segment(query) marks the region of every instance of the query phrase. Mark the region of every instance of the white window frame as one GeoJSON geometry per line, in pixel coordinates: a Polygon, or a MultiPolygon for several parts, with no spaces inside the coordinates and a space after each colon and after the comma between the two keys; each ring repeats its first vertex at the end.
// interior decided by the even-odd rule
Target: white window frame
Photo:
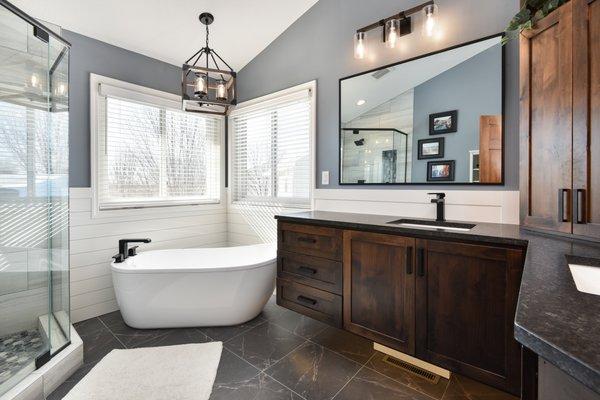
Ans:
{"type": "MultiPolygon", "coordinates": [[[[317,110],[317,81],[313,80],[308,82],[291,87],[259,97],[240,103],[233,109],[228,118],[228,127],[232,126],[229,119],[241,110],[246,111],[256,107],[262,107],[266,103],[274,101],[281,97],[286,96],[304,90],[309,90],[311,94],[310,106],[311,112],[309,127],[309,156],[310,164],[309,199],[310,209],[314,209],[314,192],[316,188],[316,132],[317,110]]],[[[228,206],[244,205],[246,203],[233,200],[233,170],[235,151],[235,134],[232,129],[228,129],[229,144],[228,149],[228,206]]],[[[297,208],[281,203],[273,204],[261,203],[261,206],[280,208],[297,208]]],[[[300,209],[308,209],[304,207],[300,209]]],[[[253,206],[253,203],[248,204],[253,206]]]]}
{"type": "Polygon", "coordinates": [[[220,141],[220,173],[219,196],[218,201],[210,200],[180,200],[153,202],[125,202],[121,208],[100,209],[98,177],[99,170],[98,165],[99,131],[98,106],[105,97],[100,92],[101,85],[110,86],[112,90],[117,91],[122,90],[130,94],[133,92],[140,97],[140,101],[152,104],[160,105],[175,109],[181,109],[181,96],[122,81],[112,78],[90,73],[90,144],[92,211],[92,218],[121,216],[123,212],[142,211],[138,209],[158,209],[162,208],[175,209],[179,211],[189,211],[199,207],[203,209],[210,208],[222,208],[223,200],[225,193],[225,174],[223,166],[225,165],[225,116],[221,124],[220,141]]]}

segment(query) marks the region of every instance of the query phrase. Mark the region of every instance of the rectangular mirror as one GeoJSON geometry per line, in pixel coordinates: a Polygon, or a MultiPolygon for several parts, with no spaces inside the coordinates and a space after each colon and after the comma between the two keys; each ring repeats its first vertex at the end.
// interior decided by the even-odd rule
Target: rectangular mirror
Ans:
{"type": "Polygon", "coordinates": [[[487,38],[349,77],[340,80],[340,184],[503,184],[504,135],[503,122],[503,58],[502,34],[487,38]]]}

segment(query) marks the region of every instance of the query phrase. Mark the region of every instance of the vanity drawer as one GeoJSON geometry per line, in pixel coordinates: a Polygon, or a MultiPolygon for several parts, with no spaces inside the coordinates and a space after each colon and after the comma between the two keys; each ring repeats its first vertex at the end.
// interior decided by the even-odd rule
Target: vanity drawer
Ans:
{"type": "Polygon", "coordinates": [[[295,281],[340,295],[342,294],[342,262],[284,251],[278,251],[278,275],[295,281]]]}
{"type": "Polygon", "coordinates": [[[277,304],[284,307],[307,316],[337,327],[342,327],[342,297],[337,295],[311,287],[283,278],[277,278],[277,304]]]}
{"type": "Polygon", "coordinates": [[[278,231],[278,249],[288,251],[341,261],[342,255],[342,231],[338,229],[290,223],[280,223],[278,231]]]}

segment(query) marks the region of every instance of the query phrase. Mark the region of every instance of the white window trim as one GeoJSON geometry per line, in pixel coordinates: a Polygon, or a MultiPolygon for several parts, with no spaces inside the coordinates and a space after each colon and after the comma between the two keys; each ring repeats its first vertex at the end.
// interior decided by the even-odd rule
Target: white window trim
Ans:
{"type": "MultiPolygon", "coordinates": [[[[235,114],[241,110],[248,110],[258,106],[262,106],[267,102],[273,101],[280,97],[292,94],[302,90],[311,90],[311,120],[309,126],[309,144],[310,174],[309,197],[310,210],[315,208],[314,192],[316,188],[316,134],[317,112],[317,81],[313,80],[308,82],[291,87],[259,97],[240,103],[234,107],[229,117],[235,116],[235,114]]],[[[233,149],[235,141],[233,130],[228,130],[228,183],[228,207],[243,206],[243,203],[233,201],[232,191],[233,173],[233,159],[234,153],[233,149]]],[[[286,208],[290,208],[283,203],[277,205],[286,208]]],[[[271,206],[265,203],[264,206],[271,206]]],[[[229,122],[227,126],[232,126],[229,122]]]]}
{"type": "MultiPolygon", "coordinates": [[[[103,97],[100,92],[100,85],[107,85],[118,96],[118,90],[139,93],[141,102],[158,104],[169,107],[176,107],[181,104],[181,97],[173,94],[122,81],[112,78],[90,73],[90,145],[92,208],[91,212],[92,218],[105,218],[116,217],[143,209],[152,210],[166,209],[174,212],[183,211],[189,211],[196,208],[221,208],[226,194],[224,185],[225,179],[224,167],[225,155],[225,120],[221,125],[220,184],[219,201],[182,201],[181,199],[172,201],[156,202],[152,204],[128,202],[123,208],[101,210],[99,205],[98,186],[98,142],[99,138],[98,119],[98,105],[103,97]]],[[[127,100],[131,100],[130,96],[127,100]]]]}

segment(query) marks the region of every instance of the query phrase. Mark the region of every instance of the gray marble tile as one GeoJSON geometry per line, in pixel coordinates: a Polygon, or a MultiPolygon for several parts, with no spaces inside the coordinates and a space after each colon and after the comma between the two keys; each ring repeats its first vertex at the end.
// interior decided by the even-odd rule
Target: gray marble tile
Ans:
{"type": "Polygon", "coordinates": [[[457,374],[452,374],[448,387],[442,399],[445,400],[518,400],[518,398],[512,395],[473,380],[457,374]]]}
{"type": "Polygon", "coordinates": [[[441,399],[445,391],[448,384],[448,380],[441,377],[436,385],[416,375],[407,372],[395,366],[389,364],[383,361],[385,354],[377,352],[366,365],[366,367],[370,368],[403,384],[413,389],[426,394],[436,399],[441,399]]]}
{"type": "Polygon", "coordinates": [[[293,315],[297,313],[280,306],[276,304],[276,297],[277,296],[273,295],[266,304],[261,314],[262,317],[267,320],[273,320],[278,318],[284,315],[291,314],[293,315]]]}
{"type": "Polygon", "coordinates": [[[213,390],[210,400],[246,400],[250,399],[255,400],[301,400],[302,398],[264,373],[260,374],[247,380],[235,382],[235,385],[225,386],[216,386],[213,390]]]}
{"type": "Polygon", "coordinates": [[[310,340],[323,346],[357,362],[363,364],[367,362],[375,352],[373,348],[373,342],[349,332],[332,327],[328,327],[310,340]]]}
{"type": "Polygon", "coordinates": [[[114,349],[121,349],[126,348],[115,337],[112,333],[106,330],[98,330],[94,332],[82,337],[84,344],[84,363],[94,363],[100,360],[111,351],[114,349]]]}
{"type": "Polygon", "coordinates": [[[360,365],[314,343],[308,342],[265,371],[267,374],[307,399],[330,399],[349,381],[360,368],[360,365]]]}
{"type": "Polygon", "coordinates": [[[231,392],[235,392],[236,388],[255,377],[260,373],[260,371],[228,350],[224,348],[222,353],[213,388],[213,393],[210,399],[225,398],[226,394],[231,392]]]}
{"type": "Polygon", "coordinates": [[[286,313],[282,313],[277,317],[269,320],[272,322],[287,329],[297,335],[307,339],[310,339],[319,334],[329,326],[326,324],[306,316],[297,313],[293,311],[290,311],[286,313]]]}
{"type": "Polygon", "coordinates": [[[93,318],[86,320],[75,323],[74,327],[80,337],[84,337],[95,334],[100,331],[103,332],[109,332],[105,325],[97,318],[93,318]]]}
{"type": "Polygon", "coordinates": [[[213,327],[200,328],[200,330],[210,338],[216,341],[222,341],[224,342],[252,328],[253,327],[265,322],[265,318],[261,314],[259,316],[253,319],[242,324],[233,326],[213,327]]]}
{"type": "Polygon", "coordinates": [[[389,400],[393,399],[412,400],[431,400],[431,398],[387,377],[367,368],[362,368],[358,373],[334,398],[336,400],[389,400]]]}
{"type": "MultiPolygon", "coordinates": [[[[136,338],[140,340],[130,340],[128,346],[129,347],[150,347],[165,346],[195,343],[203,343],[211,341],[206,335],[196,328],[183,328],[181,329],[172,329],[164,330],[153,335],[150,335],[143,339],[139,337],[136,338]]],[[[116,336],[120,339],[120,334],[116,336]]]]}
{"type": "Polygon", "coordinates": [[[230,350],[250,363],[261,370],[269,367],[303,343],[306,340],[297,336],[285,329],[269,322],[265,322],[232,339],[224,344],[226,348],[230,350]]]}

